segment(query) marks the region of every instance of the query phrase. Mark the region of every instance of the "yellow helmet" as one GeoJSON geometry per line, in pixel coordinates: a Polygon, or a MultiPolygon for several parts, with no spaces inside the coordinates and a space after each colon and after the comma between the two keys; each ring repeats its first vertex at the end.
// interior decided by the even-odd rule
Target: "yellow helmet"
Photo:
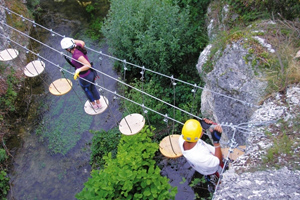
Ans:
{"type": "Polygon", "coordinates": [[[190,119],[186,121],[182,129],[182,136],[185,141],[190,142],[196,142],[201,138],[202,134],[202,128],[199,121],[198,121],[194,119],[190,119]]]}

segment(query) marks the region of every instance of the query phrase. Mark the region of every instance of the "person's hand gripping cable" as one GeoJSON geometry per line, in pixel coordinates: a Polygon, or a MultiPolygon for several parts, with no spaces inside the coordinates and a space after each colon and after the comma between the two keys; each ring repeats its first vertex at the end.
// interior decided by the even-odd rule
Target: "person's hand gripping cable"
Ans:
{"type": "Polygon", "coordinates": [[[81,72],[81,68],[80,68],[76,69],[76,70],[74,74],[74,80],[77,80],[78,77],[80,72],[81,72]]]}

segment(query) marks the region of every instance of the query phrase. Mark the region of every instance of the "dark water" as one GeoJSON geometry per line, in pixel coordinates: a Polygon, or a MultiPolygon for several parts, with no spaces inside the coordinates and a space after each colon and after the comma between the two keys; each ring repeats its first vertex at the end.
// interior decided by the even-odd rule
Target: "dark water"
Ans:
{"type": "MultiPolygon", "coordinates": [[[[78,84],[78,82],[73,80],[72,75],[66,74],[64,75],[72,81],[74,90],[63,96],[55,96],[50,94],[48,88],[50,83],[60,78],[64,77],[56,66],[44,61],[46,66],[45,71],[40,77],[33,78],[29,81],[28,87],[32,88],[28,93],[34,100],[30,108],[28,117],[20,127],[16,127],[17,136],[11,139],[8,144],[13,153],[14,157],[9,175],[10,176],[11,190],[7,199],[25,200],[28,199],[46,200],[55,199],[70,200],[75,199],[75,194],[81,191],[90,174],[91,167],[89,163],[90,155],[89,143],[91,142],[92,135],[88,130],[108,130],[116,126],[116,121],[121,119],[121,115],[118,102],[113,101],[113,95],[109,93],[102,93],[110,102],[109,108],[104,113],[94,116],[90,116],[84,113],[83,105],[87,99],[78,84]],[[30,83],[30,82],[39,83],[38,85],[30,83]]],[[[107,53],[107,46],[99,45],[98,42],[92,41],[85,35],[86,25],[86,18],[82,9],[75,1],[69,1],[64,4],[48,0],[41,0],[41,4],[44,11],[36,22],[60,34],[80,39],[85,41],[88,47],[107,53]]],[[[32,49],[43,57],[71,71],[73,71],[59,54],[51,49],[32,41],[31,44],[32,49]]],[[[40,28],[33,28],[31,35],[46,44],[55,49],[61,50],[60,45],[61,36],[52,36],[51,33],[40,28]]],[[[113,61],[106,58],[101,62],[98,55],[89,51],[88,53],[90,60],[94,62],[95,67],[114,77],[118,76],[113,70],[113,61]]],[[[115,81],[101,76],[97,81],[99,85],[104,86],[112,91],[117,90],[115,81]]],[[[37,58],[33,55],[28,55],[30,61],[37,58]]]]}

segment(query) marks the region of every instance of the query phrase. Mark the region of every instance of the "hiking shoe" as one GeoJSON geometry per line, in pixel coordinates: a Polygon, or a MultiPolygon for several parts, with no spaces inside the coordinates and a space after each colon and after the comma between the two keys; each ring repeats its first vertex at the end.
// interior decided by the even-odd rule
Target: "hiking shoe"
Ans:
{"type": "Polygon", "coordinates": [[[96,104],[91,104],[92,109],[97,110],[99,109],[98,105],[95,103],[96,104]]]}
{"type": "Polygon", "coordinates": [[[100,108],[101,110],[102,106],[100,103],[98,105],[96,102],[96,104],[99,110],[100,108]]]}

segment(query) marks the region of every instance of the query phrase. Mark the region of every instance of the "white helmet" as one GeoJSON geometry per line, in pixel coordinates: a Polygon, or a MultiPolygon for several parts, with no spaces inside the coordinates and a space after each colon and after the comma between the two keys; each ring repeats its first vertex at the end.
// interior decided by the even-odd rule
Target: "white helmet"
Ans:
{"type": "Polygon", "coordinates": [[[67,37],[63,38],[61,41],[61,45],[62,49],[70,49],[76,46],[75,45],[74,39],[67,37]]]}

